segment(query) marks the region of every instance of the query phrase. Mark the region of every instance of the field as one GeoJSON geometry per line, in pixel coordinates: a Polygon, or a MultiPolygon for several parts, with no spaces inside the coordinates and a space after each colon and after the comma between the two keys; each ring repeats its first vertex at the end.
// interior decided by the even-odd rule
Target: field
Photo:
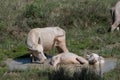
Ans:
{"type": "MultiPolygon", "coordinates": [[[[102,1],[96,0],[1,0],[0,3],[0,75],[2,75],[2,77],[0,77],[0,80],[46,80],[50,79],[45,75],[52,74],[51,71],[30,70],[22,71],[9,72],[7,69],[6,65],[3,64],[3,60],[4,61],[10,58],[14,59],[15,58],[24,55],[28,53],[26,48],[25,41],[27,34],[28,33],[30,29],[38,27],[55,26],[59,26],[65,30],[66,32],[66,41],[69,51],[73,52],[79,55],[83,56],[88,53],[88,54],[94,52],[99,54],[106,58],[110,57],[120,59],[120,32],[118,31],[114,31],[113,33],[107,32],[110,27],[112,22],[110,12],[110,8],[115,5],[115,3],[119,0],[100,0],[102,1]]],[[[115,69],[105,74],[100,80],[119,80],[120,76],[118,75],[120,72],[120,68],[118,64],[115,69]]],[[[48,53],[52,55],[56,54],[56,50],[54,49],[48,53]]],[[[98,80],[99,79],[95,77],[96,80],[98,80]]],[[[67,80],[69,79],[64,79],[67,80]]],[[[92,79],[87,79],[90,80],[92,79]]]]}

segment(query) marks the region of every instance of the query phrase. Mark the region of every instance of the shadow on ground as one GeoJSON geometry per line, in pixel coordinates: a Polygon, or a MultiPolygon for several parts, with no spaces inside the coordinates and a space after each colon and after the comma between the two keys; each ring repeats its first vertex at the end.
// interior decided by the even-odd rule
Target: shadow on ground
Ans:
{"type": "Polygon", "coordinates": [[[33,63],[32,64],[29,56],[29,54],[27,54],[13,59],[9,59],[5,61],[6,64],[8,68],[8,70],[12,71],[17,70],[25,70],[31,68],[40,68],[38,69],[46,68],[50,67],[49,60],[50,62],[50,59],[52,56],[45,54],[46,55],[48,59],[43,63],[45,64],[39,64],[37,59],[34,60],[37,60],[33,63]]]}

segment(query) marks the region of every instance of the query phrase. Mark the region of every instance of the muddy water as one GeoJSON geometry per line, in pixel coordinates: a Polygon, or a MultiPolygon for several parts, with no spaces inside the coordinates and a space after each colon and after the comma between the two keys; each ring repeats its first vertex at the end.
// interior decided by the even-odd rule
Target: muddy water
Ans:
{"type": "Polygon", "coordinates": [[[103,67],[101,68],[102,72],[103,73],[107,72],[115,68],[117,64],[117,59],[113,58],[107,58],[106,60],[105,58],[105,63],[103,67]]]}
{"type": "MultiPolygon", "coordinates": [[[[14,70],[24,70],[28,68],[39,68],[40,69],[45,68],[48,67],[46,68],[51,67],[48,63],[49,63],[49,60],[46,61],[45,64],[41,64],[35,63],[31,64],[30,61],[30,59],[28,58],[20,58],[22,59],[10,60],[5,61],[6,64],[9,70],[13,71],[14,70]]],[[[101,67],[101,72],[102,74],[111,70],[114,69],[117,63],[117,59],[110,58],[106,58],[105,61],[105,63],[103,67],[101,67]]]]}

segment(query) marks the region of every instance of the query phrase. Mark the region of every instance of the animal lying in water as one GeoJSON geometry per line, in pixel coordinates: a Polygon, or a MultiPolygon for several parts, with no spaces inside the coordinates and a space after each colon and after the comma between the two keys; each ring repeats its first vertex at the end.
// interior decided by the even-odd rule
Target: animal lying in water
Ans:
{"type": "Polygon", "coordinates": [[[103,57],[98,55],[98,54],[93,53],[89,55],[87,55],[86,59],[88,60],[89,64],[93,65],[96,64],[104,64],[105,62],[104,58],[103,57]]]}
{"type": "Polygon", "coordinates": [[[89,55],[87,55],[86,59],[88,60],[89,64],[89,66],[90,68],[98,73],[102,71],[101,70],[105,63],[105,59],[101,56],[97,55],[99,54],[92,53],[89,55]]]}
{"type": "Polygon", "coordinates": [[[66,53],[63,53],[53,56],[50,63],[52,65],[55,67],[59,64],[79,64],[83,65],[84,64],[88,64],[88,61],[84,58],[73,53],[69,52],[64,52],[66,53]]]}

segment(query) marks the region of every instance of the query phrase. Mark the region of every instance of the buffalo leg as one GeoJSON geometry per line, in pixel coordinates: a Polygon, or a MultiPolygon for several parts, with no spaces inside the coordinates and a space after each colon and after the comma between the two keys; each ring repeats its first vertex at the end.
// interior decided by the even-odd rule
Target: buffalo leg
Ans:
{"type": "Polygon", "coordinates": [[[118,21],[114,21],[116,22],[112,25],[111,29],[112,33],[116,28],[117,30],[117,28],[119,24],[119,22],[118,21]]]}
{"type": "Polygon", "coordinates": [[[66,46],[65,37],[66,36],[60,36],[62,37],[57,37],[56,40],[56,44],[57,42],[56,47],[58,51],[58,52],[62,53],[60,52],[68,52],[68,50],[66,46]]]}
{"type": "Polygon", "coordinates": [[[34,56],[31,52],[30,57],[31,64],[32,63],[34,63],[34,56]]]}

